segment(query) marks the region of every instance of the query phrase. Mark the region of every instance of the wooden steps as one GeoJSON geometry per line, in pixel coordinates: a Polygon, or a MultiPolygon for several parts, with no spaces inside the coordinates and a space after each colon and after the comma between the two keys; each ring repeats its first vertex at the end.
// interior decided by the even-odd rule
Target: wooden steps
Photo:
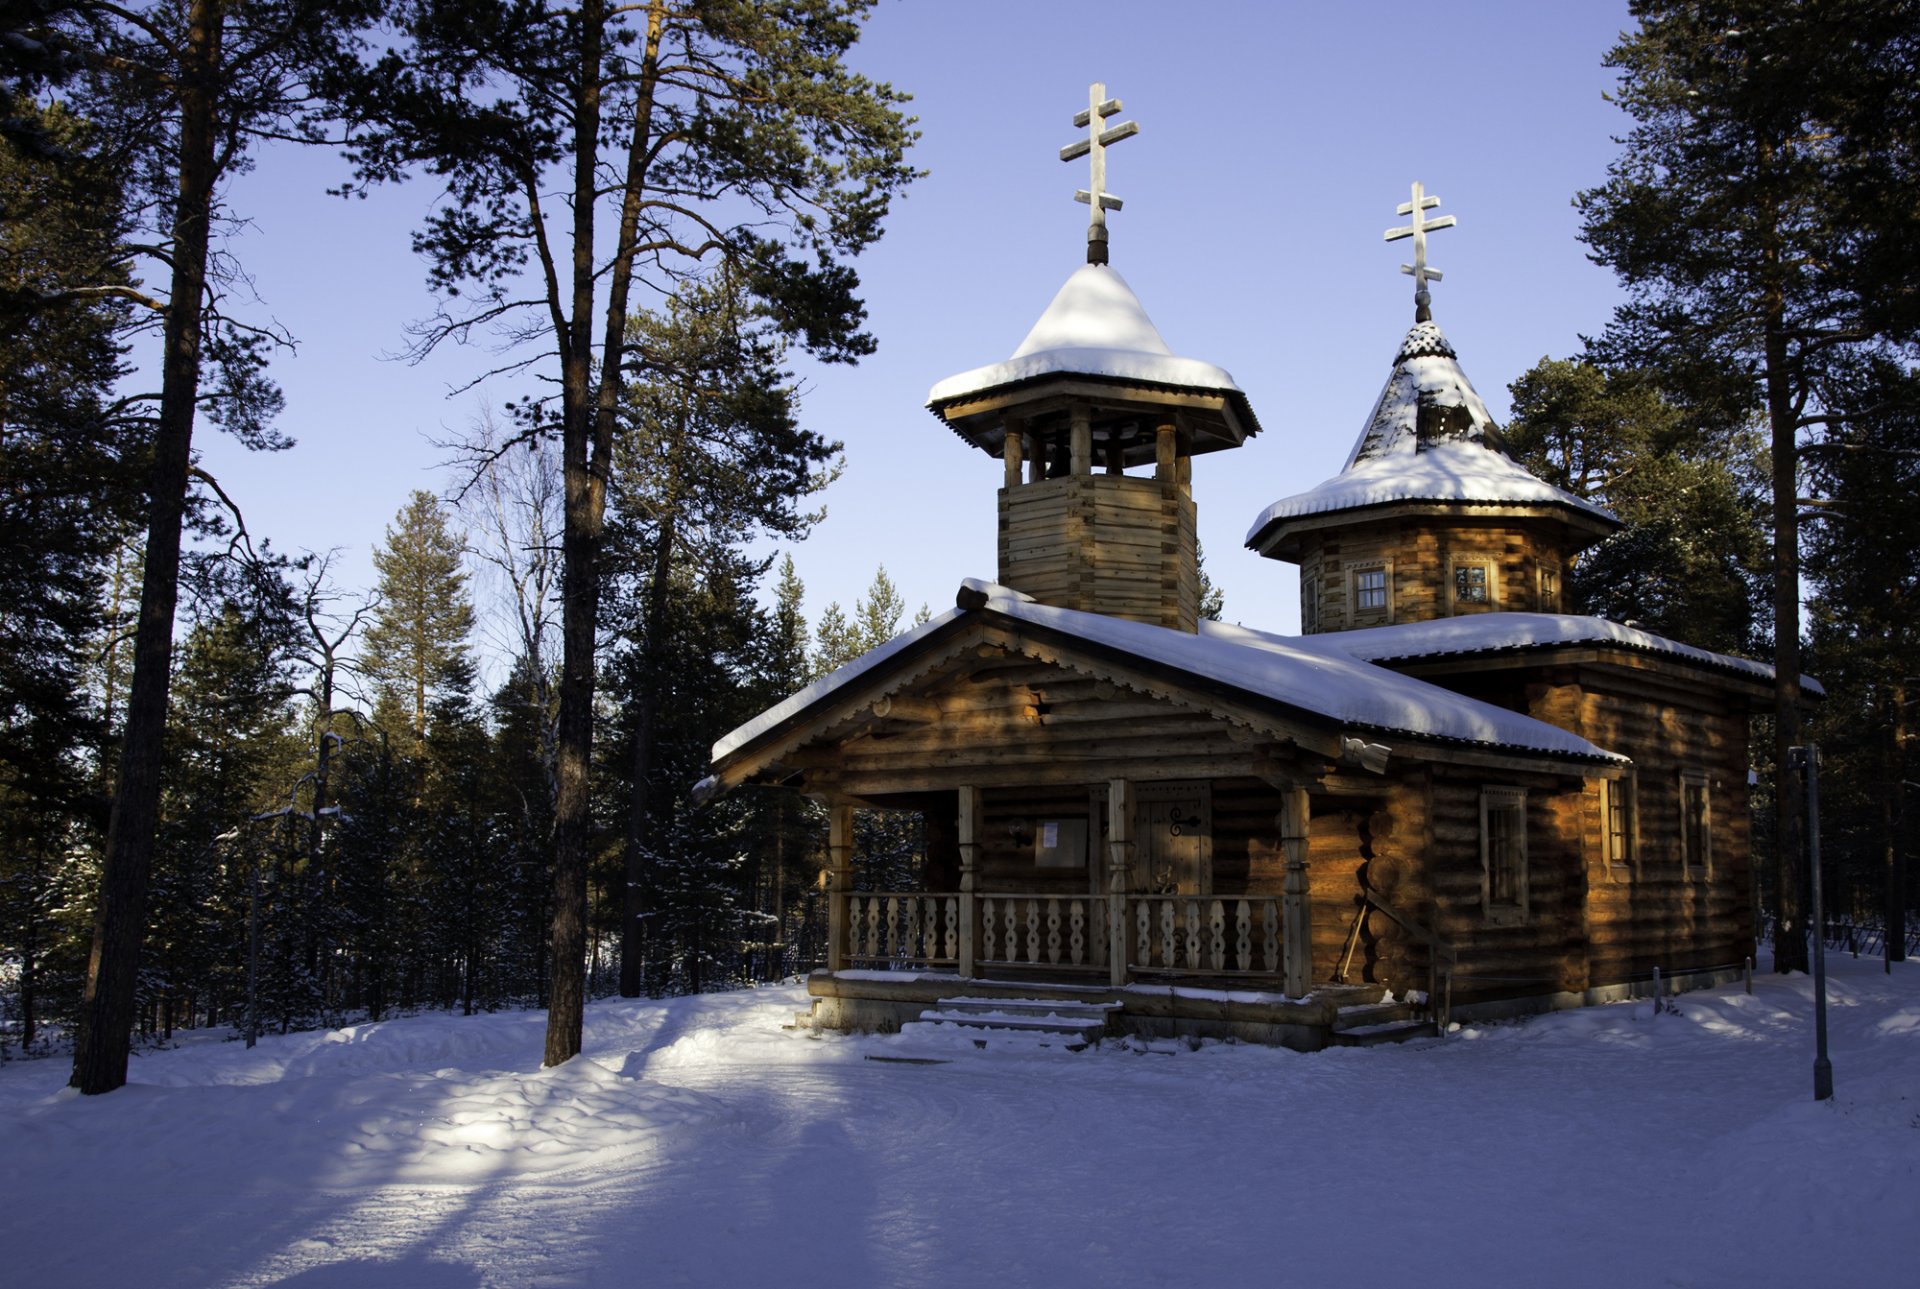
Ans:
{"type": "Polygon", "coordinates": [[[1420,1037],[1435,1037],[1438,1029],[1427,1016],[1424,1005],[1402,1002],[1378,1002],[1341,1007],[1336,1013],[1330,1037],[1331,1045],[1341,1047],[1361,1047],[1401,1042],[1420,1037]]]}
{"type": "Polygon", "coordinates": [[[1078,1052],[1107,1036],[1112,1018],[1122,1005],[1109,1002],[1081,1002],[1040,998],[981,998],[961,996],[941,999],[922,1013],[920,1019],[900,1027],[902,1036],[930,1036],[964,1030],[977,1048],[985,1049],[991,1046],[1058,1047],[1078,1052]]]}

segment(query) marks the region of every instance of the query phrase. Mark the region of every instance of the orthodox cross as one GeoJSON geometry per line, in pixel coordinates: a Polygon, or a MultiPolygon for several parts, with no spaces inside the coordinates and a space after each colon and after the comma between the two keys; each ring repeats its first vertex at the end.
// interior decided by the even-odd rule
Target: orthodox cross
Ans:
{"type": "Polygon", "coordinates": [[[1138,123],[1129,121],[1105,130],[1100,127],[1103,120],[1123,111],[1121,99],[1105,99],[1104,83],[1090,85],[1088,107],[1073,117],[1074,126],[1088,129],[1088,137],[1059,150],[1062,162],[1070,162],[1084,155],[1091,155],[1091,187],[1076,191],[1076,200],[1091,206],[1088,236],[1087,262],[1092,264],[1108,263],[1108,254],[1105,210],[1122,210],[1123,202],[1106,191],[1105,148],[1138,133],[1138,123]]]}
{"type": "Polygon", "coordinates": [[[1424,218],[1424,211],[1440,206],[1441,200],[1436,196],[1426,196],[1422,182],[1414,181],[1411,202],[1399,204],[1395,213],[1412,216],[1409,225],[1384,231],[1384,240],[1391,242],[1411,237],[1414,244],[1414,263],[1401,265],[1401,271],[1415,278],[1416,323],[1431,321],[1430,294],[1426,282],[1443,280],[1443,273],[1426,262],[1426,236],[1430,231],[1456,226],[1456,218],[1450,215],[1429,221],[1424,218]]]}

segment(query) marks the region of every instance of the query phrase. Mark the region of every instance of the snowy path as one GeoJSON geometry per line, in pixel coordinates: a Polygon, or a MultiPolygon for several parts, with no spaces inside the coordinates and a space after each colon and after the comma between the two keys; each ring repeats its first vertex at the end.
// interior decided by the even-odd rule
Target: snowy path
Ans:
{"type": "Polygon", "coordinates": [[[1802,978],[1686,996],[1679,1016],[1653,1017],[1645,1002],[1467,1030],[1424,1046],[1308,1054],[1209,1044],[1196,1051],[987,1054],[959,1048],[951,1065],[871,1063],[903,1039],[802,1037],[778,1028],[802,1003],[795,988],[656,1002],[598,1004],[589,1012],[587,1060],[539,1072],[541,1016],[427,1017],[240,1045],[206,1042],[138,1059],[129,1089],[92,1101],[63,1090],[64,1065],[35,1061],[0,1067],[0,1224],[9,1284],[24,1286],[262,1286],[460,1289],[485,1285],[1374,1285],[1735,1286],[1909,1280],[1920,1261],[1920,969],[1838,959],[1833,988],[1834,1104],[1810,1102],[1810,983],[1802,978]]]}

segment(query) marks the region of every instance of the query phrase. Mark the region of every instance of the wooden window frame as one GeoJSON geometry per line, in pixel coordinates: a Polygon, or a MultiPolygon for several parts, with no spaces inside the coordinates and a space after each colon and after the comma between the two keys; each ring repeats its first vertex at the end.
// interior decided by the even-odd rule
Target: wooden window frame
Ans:
{"type": "Polygon", "coordinates": [[[1317,571],[1313,573],[1303,573],[1301,580],[1302,604],[1301,631],[1303,635],[1319,633],[1321,620],[1320,589],[1321,575],[1317,571]]]}
{"type": "Polygon", "coordinates": [[[1536,568],[1536,601],[1540,612],[1565,613],[1565,583],[1562,569],[1556,564],[1543,563],[1536,568]],[[1552,580],[1552,607],[1547,606],[1548,594],[1547,589],[1548,579],[1552,580]]]}
{"type": "Polygon", "coordinates": [[[1687,879],[1710,880],[1712,875],[1712,797],[1710,776],[1703,771],[1683,770],[1678,777],[1678,796],[1681,870],[1687,879]],[[1701,811],[1697,854],[1689,818],[1689,791],[1698,789],[1701,811]]]}
{"type": "Polygon", "coordinates": [[[1482,910],[1487,921],[1497,923],[1525,922],[1530,915],[1529,864],[1526,818],[1527,789],[1507,786],[1485,786],[1480,790],[1479,805],[1480,824],[1479,835],[1482,876],[1482,910]],[[1510,835],[1518,850],[1513,869],[1514,899],[1495,901],[1495,843],[1493,819],[1511,811],[1514,827],[1510,835]]]}
{"type": "Polygon", "coordinates": [[[1477,555],[1462,555],[1448,557],[1446,580],[1447,602],[1449,615],[1458,615],[1462,605],[1469,606],[1469,612],[1497,611],[1500,604],[1498,564],[1492,557],[1477,555]],[[1461,600],[1458,594],[1458,573],[1462,568],[1480,567],[1485,571],[1487,595],[1485,602],[1461,600]]]}
{"type": "Polygon", "coordinates": [[[1394,622],[1394,577],[1392,560],[1374,559],[1355,563],[1349,566],[1347,573],[1348,588],[1349,622],[1366,621],[1370,624],[1394,622]],[[1372,573],[1380,573],[1383,578],[1382,592],[1383,602],[1379,607],[1364,607],[1361,602],[1360,577],[1372,573]]]}
{"type": "Polygon", "coordinates": [[[1616,779],[1602,781],[1602,831],[1605,861],[1609,875],[1618,880],[1638,877],[1641,849],[1638,829],[1639,815],[1636,777],[1629,770],[1616,779]],[[1620,813],[1619,828],[1615,826],[1615,811],[1620,813]]]}

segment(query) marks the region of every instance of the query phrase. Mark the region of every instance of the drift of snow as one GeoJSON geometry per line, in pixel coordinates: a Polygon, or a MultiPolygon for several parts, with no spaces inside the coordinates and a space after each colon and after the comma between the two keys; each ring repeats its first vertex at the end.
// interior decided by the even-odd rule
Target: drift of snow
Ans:
{"type": "Polygon", "coordinates": [[[1074,271],[1010,359],[950,377],[933,386],[926,401],[930,406],[1040,376],[1059,373],[1090,375],[1162,385],[1240,392],[1229,373],[1212,364],[1174,355],[1124,278],[1109,266],[1086,264],[1074,271]]]}
{"type": "Polygon", "coordinates": [[[556,1070],[540,1070],[542,1016],[417,1017],[240,1045],[207,1041],[135,1058],[126,1090],[81,1099],[57,1059],[0,1066],[0,1215],[10,1283],[26,1286],[364,1286],[418,1289],[570,1285],[1315,1285],[1781,1285],[1900,1282],[1920,1255],[1920,965],[1834,959],[1830,1011],[1836,1099],[1813,1103],[1810,981],[1796,975],[1683,996],[1674,1015],[1638,1002],[1483,1026],[1402,1047],[1303,1054],[1243,1045],[1112,1041],[1075,1056],[1054,1048],[1025,1055],[897,1036],[809,1037],[779,1028],[805,1001],[798,986],[658,1001],[605,1001],[588,1008],[585,1055],[556,1070]],[[917,1053],[935,1065],[867,1061],[917,1053]]]}

